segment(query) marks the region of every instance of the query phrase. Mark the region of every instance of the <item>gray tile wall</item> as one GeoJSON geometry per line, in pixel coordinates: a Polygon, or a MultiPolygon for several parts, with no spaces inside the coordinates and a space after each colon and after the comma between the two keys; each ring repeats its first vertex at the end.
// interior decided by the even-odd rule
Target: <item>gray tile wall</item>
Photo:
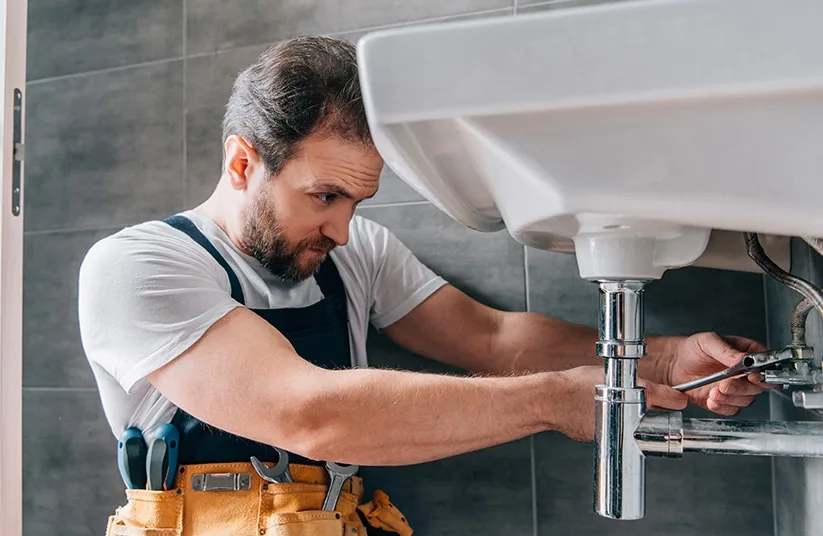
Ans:
{"type": "MultiPolygon", "coordinates": [[[[774,475],[773,490],[774,496],[775,536],[811,536],[819,534],[823,525],[823,460],[814,459],[773,458],[774,475]]],[[[792,309],[800,297],[796,294],[769,278],[766,288],[768,326],[770,346],[777,347],[791,343],[790,320],[792,309]]],[[[815,284],[819,287],[823,286],[823,258],[801,241],[795,239],[792,249],[792,272],[815,284]]],[[[788,397],[776,393],[771,396],[772,417],[777,420],[822,421],[823,417],[819,412],[795,408],[788,397]]],[[[823,322],[818,314],[811,313],[807,325],[807,343],[814,347],[819,359],[823,346],[823,322]]]]}
{"type": "MultiPolygon", "coordinates": [[[[202,201],[218,179],[220,156],[220,116],[234,76],[267,45],[299,33],[328,33],[354,40],[368,29],[417,21],[492,16],[574,5],[582,2],[530,2],[522,0],[298,1],[133,0],[124,4],[94,0],[30,0],[27,101],[29,158],[26,188],[24,314],[24,534],[32,536],[60,533],[70,536],[102,533],[106,516],[124,499],[113,457],[114,446],[79,342],[76,314],[76,274],[81,259],[92,242],[124,226],[186,208],[202,201]]],[[[553,434],[543,435],[431,464],[366,472],[371,486],[387,488],[421,534],[623,534],[645,526],[644,532],[663,535],[745,533],[757,536],[770,532],[769,466],[764,461],[695,458],[650,463],[648,520],[637,523],[606,522],[591,515],[591,449],[553,434]]],[[[379,194],[360,213],[388,226],[426,263],[480,301],[509,310],[535,310],[590,324],[596,320],[597,291],[577,278],[573,257],[524,249],[504,233],[478,235],[448,219],[386,169],[379,194]]],[[[649,331],[657,333],[713,329],[764,338],[762,288],[759,277],[695,269],[673,272],[649,290],[649,331]]],[[[369,345],[376,366],[459,373],[407,353],[374,332],[369,345]]],[[[762,403],[748,412],[762,414],[762,403]]]]}

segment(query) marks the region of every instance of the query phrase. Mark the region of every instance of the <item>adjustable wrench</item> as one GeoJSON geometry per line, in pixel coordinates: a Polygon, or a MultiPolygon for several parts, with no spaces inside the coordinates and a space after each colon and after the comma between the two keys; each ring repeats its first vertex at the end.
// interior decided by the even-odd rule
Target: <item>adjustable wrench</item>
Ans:
{"type": "Polygon", "coordinates": [[[289,471],[289,460],[288,453],[281,449],[274,447],[278,455],[278,460],[273,468],[269,469],[254,456],[250,460],[254,468],[263,480],[273,483],[289,483],[294,482],[289,471]]]}
{"type": "Polygon", "coordinates": [[[359,469],[358,465],[342,465],[332,462],[326,462],[325,465],[330,477],[330,481],[327,493],[323,504],[322,509],[326,511],[334,511],[344,484],[348,479],[356,474],[359,469]]]}
{"type": "Polygon", "coordinates": [[[768,351],[759,353],[747,354],[736,364],[717,373],[701,378],[673,386],[674,389],[684,392],[716,382],[725,379],[762,371],[779,367],[782,364],[791,361],[796,358],[795,352],[791,347],[787,347],[778,351],[768,351]]]}

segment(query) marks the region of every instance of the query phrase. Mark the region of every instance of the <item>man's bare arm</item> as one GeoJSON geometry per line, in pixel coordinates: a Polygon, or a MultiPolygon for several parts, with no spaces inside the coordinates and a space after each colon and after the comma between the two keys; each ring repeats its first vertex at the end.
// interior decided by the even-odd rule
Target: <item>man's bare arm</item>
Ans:
{"type": "Polygon", "coordinates": [[[207,423],[244,437],[278,446],[313,459],[365,465],[402,465],[434,460],[514,440],[546,429],[555,429],[588,440],[591,415],[577,408],[594,393],[587,392],[594,383],[582,377],[573,380],[557,373],[498,378],[467,378],[384,370],[327,370],[312,365],[297,355],[286,338],[252,312],[238,307],[212,326],[193,347],[150,376],[150,381],[173,403],[207,423]]]}
{"type": "MultiPolygon", "coordinates": [[[[536,313],[503,312],[481,304],[454,287],[447,285],[439,290],[400,320],[382,330],[389,338],[410,350],[426,357],[476,373],[501,374],[566,370],[574,367],[591,365],[602,366],[603,360],[595,355],[595,344],[599,336],[595,329],[536,313]]],[[[667,337],[651,337],[646,340],[649,357],[639,361],[639,375],[655,382],[664,382],[667,377],[663,369],[668,360],[662,358],[667,354],[672,339],[667,337]]]]}

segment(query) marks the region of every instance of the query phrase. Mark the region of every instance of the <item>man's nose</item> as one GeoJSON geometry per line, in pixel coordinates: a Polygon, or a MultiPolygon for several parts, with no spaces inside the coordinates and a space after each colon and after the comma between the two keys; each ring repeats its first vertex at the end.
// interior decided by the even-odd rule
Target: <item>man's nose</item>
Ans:
{"type": "Polygon", "coordinates": [[[343,246],[348,243],[349,235],[349,223],[351,219],[350,217],[340,216],[327,221],[321,228],[321,233],[335,242],[336,246],[343,246]]]}

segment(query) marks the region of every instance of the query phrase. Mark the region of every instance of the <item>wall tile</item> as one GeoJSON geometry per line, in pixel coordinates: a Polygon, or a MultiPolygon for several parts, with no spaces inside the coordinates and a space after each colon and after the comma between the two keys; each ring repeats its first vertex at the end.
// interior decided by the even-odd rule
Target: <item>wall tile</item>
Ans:
{"type": "Polygon", "coordinates": [[[502,535],[532,535],[531,479],[528,438],[519,441],[439,461],[404,467],[366,468],[361,470],[367,485],[367,496],[371,497],[371,490],[378,488],[389,494],[394,504],[402,511],[417,534],[444,536],[462,536],[467,534],[502,535]]]}
{"type": "MultiPolygon", "coordinates": [[[[649,284],[645,292],[645,323],[646,335],[687,335],[702,331],[716,331],[721,334],[745,336],[765,342],[763,278],[757,274],[692,267],[667,271],[662,278],[649,284]]],[[[537,250],[530,248],[528,252],[530,298],[532,310],[594,327],[598,326],[599,298],[597,284],[580,279],[575,255],[537,250]]]]}
{"type": "Polygon", "coordinates": [[[538,535],[584,536],[599,534],[611,536],[645,534],[660,536],[724,536],[730,534],[745,534],[751,536],[770,536],[772,532],[772,515],[770,487],[770,466],[768,458],[751,458],[687,454],[681,459],[647,459],[646,516],[638,521],[619,521],[602,518],[593,512],[593,453],[591,444],[576,443],[556,433],[544,433],[535,438],[537,483],[538,535]]]}
{"type": "Polygon", "coordinates": [[[77,292],[79,267],[86,253],[93,243],[111,233],[106,231],[80,231],[27,235],[24,240],[24,262],[23,384],[27,387],[94,387],[95,383],[81,346],[77,310],[77,292]]]}
{"type": "Polygon", "coordinates": [[[103,0],[28,0],[27,77],[32,80],[178,57],[182,56],[183,36],[183,0],[131,0],[127,2],[111,2],[103,0]]]}
{"type": "Polygon", "coordinates": [[[397,0],[360,0],[356,3],[337,0],[285,0],[275,3],[258,0],[244,0],[230,4],[216,0],[188,0],[188,54],[196,54],[260,43],[273,42],[283,38],[305,33],[336,33],[395,23],[417,21],[422,19],[468,13],[512,6],[512,0],[455,0],[444,2],[431,0],[412,2],[397,0]]]}
{"type": "Polygon", "coordinates": [[[104,417],[97,391],[23,391],[23,533],[27,536],[49,536],[57,533],[67,536],[82,536],[105,533],[107,518],[117,506],[125,502],[124,486],[118,474],[116,458],[116,442],[104,417]]]}
{"type": "Polygon", "coordinates": [[[187,78],[186,101],[186,206],[195,206],[207,199],[217,184],[221,175],[222,153],[222,120],[225,107],[236,75],[255,61],[268,46],[253,46],[186,59],[187,78]]]}
{"type": "MultiPolygon", "coordinates": [[[[649,460],[647,480],[647,517],[637,523],[621,523],[603,519],[592,512],[592,445],[574,442],[557,433],[544,433],[535,438],[539,532],[543,534],[635,534],[639,532],[671,536],[697,534],[725,534],[731,531],[762,535],[771,534],[770,465],[768,459],[691,455],[679,460],[649,460]]],[[[761,275],[697,268],[686,268],[667,272],[662,279],[649,285],[646,294],[646,335],[681,334],[710,331],[746,336],[765,341],[763,288],[761,275]]],[[[574,255],[533,250],[529,248],[528,256],[530,310],[596,327],[599,308],[597,285],[580,279],[574,255]]],[[[769,397],[763,396],[755,404],[738,414],[737,418],[767,418],[769,397]]],[[[685,417],[714,418],[718,416],[698,408],[688,408],[685,417]]]]}
{"type": "Polygon", "coordinates": [[[358,213],[387,227],[423,262],[451,283],[483,303],[509,310],[525,310],[523,259],[522,247],[505,232],[483,233],[473,231],[459,224],[430,204],[394,207],[362,207],[358,213]]]}
{"type": "Polygon", "coordinates": [[[111,227],[163,216],[181,208],[183,195],[182,142],[183,111],[182,60],[129,69],[107,72],[29,85],[27,99],[26,230],[111,227]]]}
{"type": "MultiPolygon", "coordinates": [[[[823,521],[823,459],[783,458],[773,458],[775,510],[775,536],[811,536],[817,534],[823,521]]],[[[770,346],[775,347],[791,342],[790,320],[792,309],[801,296],[768,277],[766,287],[770,346]]],[[[792,273],[820,286],[823,282],[823,259],[800,240],[794,239],[792,246],[792,273]]],[[[771,400],[772,419],[783,421],[823,421],[823,412],[795,408],[790,398],[782,393],[774,393],[771,400]]],[[[820,358],[823,345],[823,322],[818,314],[812,312],[807,322],[806,341],[815,348],[816,357],[820,358]]]]}

